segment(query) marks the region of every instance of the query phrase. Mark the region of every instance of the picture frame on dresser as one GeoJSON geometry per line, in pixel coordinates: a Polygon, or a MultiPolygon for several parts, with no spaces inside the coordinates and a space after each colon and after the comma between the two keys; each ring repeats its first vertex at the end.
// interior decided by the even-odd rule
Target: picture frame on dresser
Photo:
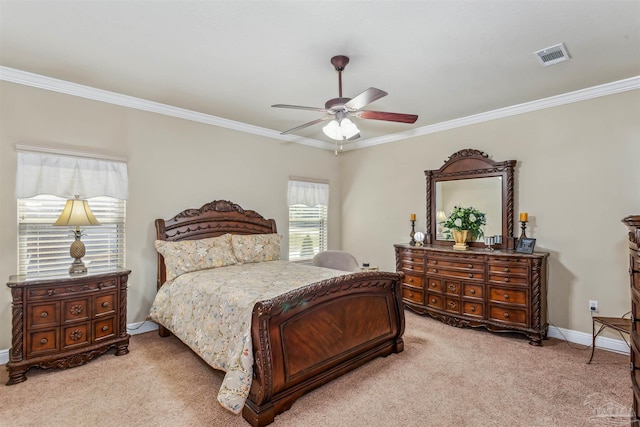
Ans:
{"type": "Polygon", "coordinates": [[[515,247],[515,252],[522,253],[531,254],[535,251],[534,250],[536,239],[532,238],[520,238],[517,242],[516,249],[515,247]]]}

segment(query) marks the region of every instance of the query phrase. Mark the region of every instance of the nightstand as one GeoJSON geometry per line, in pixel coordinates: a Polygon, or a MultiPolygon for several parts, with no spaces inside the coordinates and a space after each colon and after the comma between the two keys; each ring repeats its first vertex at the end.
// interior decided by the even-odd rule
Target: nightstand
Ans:
{"type": "Polygon", "coordinates": [[[7,285],[12,293],[12,344],[7,365],[9,376],[8,386],[26,381],[26,372],[30,367],[49,368],[68,368],[83,365],[115,346],[115,356],[127,354],[129,341],[126,326],[127,281],[131,271],[122,269],[103,273],[91,273],[74,276],[67,275],[43,277],[11,276],[7,285]]]}

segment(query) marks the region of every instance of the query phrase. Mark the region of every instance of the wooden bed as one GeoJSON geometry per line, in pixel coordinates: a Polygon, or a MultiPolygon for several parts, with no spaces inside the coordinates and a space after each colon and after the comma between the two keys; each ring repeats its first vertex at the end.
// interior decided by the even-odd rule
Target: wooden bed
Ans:
{"type": "MultiPolygon", "coordinates": [[[[403,351],[404,316],[401,291],[402,273],[382,272],[361,272],[327,279],[255,304],[252,314],[251,333],[254,360],[253,379],[248,397],[242,410],[243,417],[253,426],[263,426],[271,423],[276,415],[290,408],[296,399],[309,391],[338,377],[377,357],[403,351]]],[[[250,210],[245,210],[233,202],[219,200],[206,204],[199,209],[188,209],[167,220],[159,219],[155,221],[158,240],[175,241],[200,239],[219,236],[226,233],[239,234],[268,234],[277,232],[275,221],[250,210]]],[[[166,282],[166,272],[163,256],[158,253],[158,289],[166,282]]],[[[164,337],[170,335],[168,329],[160,325],[159,334],[164,337]]]]}

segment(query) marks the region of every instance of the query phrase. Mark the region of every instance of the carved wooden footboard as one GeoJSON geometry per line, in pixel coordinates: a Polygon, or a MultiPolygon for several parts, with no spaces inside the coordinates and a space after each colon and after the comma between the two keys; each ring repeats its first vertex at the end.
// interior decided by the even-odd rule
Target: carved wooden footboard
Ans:
{"type": "MultiPolygon", "coordinates": [[[[309,285],[256,304],[253,310],[251,331],[254,357],[254,377],[248,398],[242,411],[243,417],[254,426],[263,426],[273,422],[276,415],[290,408],[295,400],[307,392],[340,376],[377,357],[403,351],[404,315],[401,290],[403,274],[391,272],[362,272],[337,277],[309,285]]],[[[226,234],[261,234],[276,233],[276,222],[228,201],[214,201],[204,205],[199,209],[188,209],[167,220],[156,219],[157,239],[172,241],[201,239],[226,234]]],[[[163,256],[158,253],[158,289],[166,281],[166,271],[163,256]]],[[[168,336],[170,332],[160,324],[160,336],[168,336]]]]}
{"type": "Polygon", "coordinates": [[[403,275],[398,273],[368,272],[342,276],[314,284],[257,304],[253,310],[252,331],[254,354],[254,378],[249,397],[242,412],[245,419],[254,426],[263,426],[272,422],[275,415],[288,409],[296,399],[305,393],[377,357],[403,351],[404,316],[400,286],[403,275]]]}

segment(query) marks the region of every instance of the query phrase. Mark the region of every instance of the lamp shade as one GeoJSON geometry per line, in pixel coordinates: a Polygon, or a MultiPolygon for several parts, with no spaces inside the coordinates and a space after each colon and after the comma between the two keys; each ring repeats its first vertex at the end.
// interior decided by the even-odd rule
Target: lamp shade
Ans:
{"type": "Polygon", "coordinates": [[[53,225],[56,226],[94,226],[101,225],[92,212],[87,201],[77,198],[67,200],[66,204],[61,214],[57,220],[53,225]]]}

